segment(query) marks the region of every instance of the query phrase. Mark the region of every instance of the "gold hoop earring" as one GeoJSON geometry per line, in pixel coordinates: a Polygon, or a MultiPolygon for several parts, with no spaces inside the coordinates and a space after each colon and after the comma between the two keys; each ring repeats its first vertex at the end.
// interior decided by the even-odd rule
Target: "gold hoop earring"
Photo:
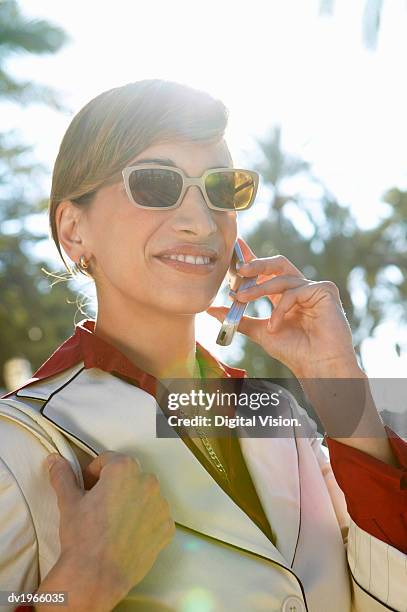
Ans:
{"type": "Polygon", "coordinates": [[[86,261],[84,256],[82,254],[79,259],[79,267],[83,270],[87,270],[89,267],[89,262],[86,261]]]}

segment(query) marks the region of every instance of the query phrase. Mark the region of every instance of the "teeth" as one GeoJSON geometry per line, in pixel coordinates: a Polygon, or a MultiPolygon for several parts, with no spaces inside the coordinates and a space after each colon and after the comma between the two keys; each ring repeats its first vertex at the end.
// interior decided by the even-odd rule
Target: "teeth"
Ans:
{"type": "Polygon", "coordinates": [[[195,257],[191,255],[187,255],[186,257],[185,255],[185,261],[186,263],[195,264],[199,264],[203,263],[203,258],[201,257],[195,257]]]}
{"type": "Polygon", "coordinates": [[[165,255],[162,257],[168,258],[172,260],[176,260],[181,261],[187,263],[198,265],[209,264],[210,262],[210,258],[206,256],[197,256],[178,254],[177,255],[173,254],[171,255],[165,255]]]}

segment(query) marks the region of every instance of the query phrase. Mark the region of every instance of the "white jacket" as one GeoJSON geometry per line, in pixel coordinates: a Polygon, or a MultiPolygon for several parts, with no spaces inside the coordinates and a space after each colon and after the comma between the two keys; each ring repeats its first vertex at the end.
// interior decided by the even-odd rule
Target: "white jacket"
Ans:
{"type": "MultiPolygon", "coordinates": [[[[81,487],[83,483],[80,466],[71,445],[76,445],[93,457],[104,450],[114,450],[136,456],[145,471],[157,473],[162,491],[169,502],[177,529],[172,542],[162,551],[150,572],[115,609],[123,612],[147,610],[180,612],[194,607],[194,602],[206,602],[206,609],[216,612],[273,612],[279,610],[286,612],[383,612],[387,610],[407,611],[407,556],[359,528],[348,515],[344,496],[335,479],[320,437],[240,438],[242,452],[267,517],[277,537],[276,547],[252,521],[217,484],[180,438],[156,438],[155,427],[157,404],[155,398],[147,392],[97,368],[85,368],[82,362],[54,376],[29,385],[0,402],[0,590],[34,591],[57,560],[60,552],[57,503],[44,460],[49,453],[57,451],[71,463],[81,487]]],[[[293,413],[305,413],[288,393],[288,402],[293,413]]]]}

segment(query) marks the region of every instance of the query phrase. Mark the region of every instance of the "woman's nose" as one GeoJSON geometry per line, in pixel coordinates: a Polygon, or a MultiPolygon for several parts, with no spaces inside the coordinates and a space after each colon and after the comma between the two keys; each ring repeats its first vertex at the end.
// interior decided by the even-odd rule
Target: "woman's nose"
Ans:
{"type": "Polygon", "coordinates": [[[175,229],[179,231],[190,231],[198,235],[209,235],[217,231],[217,225],[214,216],[215,212],[208,207],[198,186],[189,186],[180,205],[175,211],[176,213],[173,220],[175,229]]]}

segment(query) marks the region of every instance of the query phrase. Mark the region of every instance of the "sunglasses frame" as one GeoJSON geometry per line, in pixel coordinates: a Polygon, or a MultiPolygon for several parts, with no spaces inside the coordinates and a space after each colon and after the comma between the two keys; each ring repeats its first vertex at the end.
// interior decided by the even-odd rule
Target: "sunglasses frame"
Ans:
{"type": "Polygon", "coordinates": [[[204,172],[201,177],[190,177],[186,176],[182,169],[176,167],[156,164],[139,164],[141,165],[128,166],[122,170],[122,174],[127,195],[132,203],[137,207],[147,210],[171,210],[179,207],[189,186],[198,186],[207,205],[212,210],[228,212],[238,212],[250,208],[254,202],[257,192],[259,181],[259,174],[255,171],[237,168],[226,168],[224,167],[209,169],[204,172]],[[183,182],[180,194],[178,199],[173,205],[164,207],[144,206],[136,202],[132,196],[129,181],[130,176],[133,171],[143,169],[160,169],[175,172],[181,176],[183,182]],[[206,192],[205,183],[206,178],[212,174],[221,172],[225,173],[231,171],[248,173],[253,180],[254,188],[251,200],[245,208],[239,209],[222,208],[216,206],[211,203],[206,192]]]}

